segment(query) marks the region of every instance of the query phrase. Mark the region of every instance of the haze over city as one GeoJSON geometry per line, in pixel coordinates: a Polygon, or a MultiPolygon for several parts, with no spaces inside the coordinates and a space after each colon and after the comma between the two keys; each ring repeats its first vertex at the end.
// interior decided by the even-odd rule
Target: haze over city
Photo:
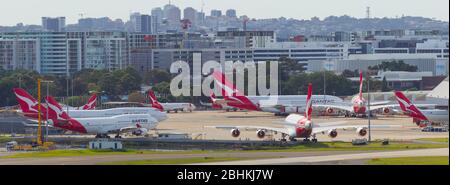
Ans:
{"type": "MultiPolygon", "coordinates": [[[[334,15],[338,16],[347,15],[358,18],[362,18],[366,17],[366,7],[371,7],[371,16],[376,17],[387,17],[392,18],[404,16],[420,16],[445,21],[449,21],[449,1],[445,0],[412,1],[408,0],[398,0],[394,1],[386,0],[348,0],[340,1],[318,0],[313,1],[297,0],[283,0],[279,1],[267,0],[188,0],[172,0],[171,3],[183,9],[186,7],[192,7],[200,11],[203,3],[203,10],[207,15],[213,9],[225,10],[231,8],[237,10],[238,16],[243,15],[258,19],[286,17],[286,18],[307,19],[316,16],[322,19],[328,16],[334,15]]],[[[41,24],[41,16],[66,16],[68,24],[76,23],[83,13],[83,17],[109,17],[113,19],[117,19],[128,20],[131,12],[145,12],[149,13],[152,8],[161,7],[169,3],[169,0],[134,0],[130,1],[118,0],[83,0],[71,1],[49,0],[32,1],[28,0],[17,0],[8,2],[8,6],[0,6],[0,25],[7,26],[11,26],[18,23],[31,24],[41,24]]]]}

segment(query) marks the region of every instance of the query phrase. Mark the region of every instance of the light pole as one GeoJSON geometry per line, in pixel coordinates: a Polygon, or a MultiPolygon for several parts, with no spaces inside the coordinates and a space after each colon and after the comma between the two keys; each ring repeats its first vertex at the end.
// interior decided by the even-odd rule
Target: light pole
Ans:
{"type": "Polygon", "coordinates": [[[367,86],[368,99],[367,103],[368,103],[368,131],[369,131],[368,134],[368,139],[370,143],[371,141],[371,116],[370,101],[371,97],[370,96],[370,77],[368,73],[366,73],[368,78],[367,83],[368,88],[367,86]]]}
{"type": "MultiPolygon", "coordinates": [[[[49,116],[48,117],[49,112],[48,114],[49,111],[46,111],[46,133],[45,142],[49,141],[48,140],[48,118],[49,116]]],[[[47,87],[46,88],[46,95],[48,98],[49,94],[49,83],[53,83],[53,81],[50,81],[43,80],[39,81],[42,83],[46,83],[47,87]]],[[[49,104],[46,100],[47,108],[47,109],[49,108],[49,104]]]]}

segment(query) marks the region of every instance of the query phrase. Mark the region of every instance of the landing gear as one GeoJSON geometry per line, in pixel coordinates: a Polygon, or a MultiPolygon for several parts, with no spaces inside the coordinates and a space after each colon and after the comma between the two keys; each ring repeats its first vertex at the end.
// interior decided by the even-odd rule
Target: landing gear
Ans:
{"type": "Polygon", "coordinates": [[[114,137],[117,139],[121,139],[122,137],[118,134],[114,137]]]}
{"type": "Polygon", "coordinates": [[[313,137],[311,141],[314,143],[317,143],[318,139],[317,141],[316,136],[315,134],[311,136],[313,137]]]}
{"type": "Polygon", "coordinates": [[[302,141],[305,142],[310,142],[310,139],[306,138],[302,141]]]}
{"type": "Polygon", "coordinates": [[[287,141],[286,138],[287,135],[283,133],[282,136],[281,142],[286,142],[287,141]]]}
{"type": "Polygon", "coordinates": [[[294,137],[289,137],[289,140],[294,142],[297,141],[294,137]]]}

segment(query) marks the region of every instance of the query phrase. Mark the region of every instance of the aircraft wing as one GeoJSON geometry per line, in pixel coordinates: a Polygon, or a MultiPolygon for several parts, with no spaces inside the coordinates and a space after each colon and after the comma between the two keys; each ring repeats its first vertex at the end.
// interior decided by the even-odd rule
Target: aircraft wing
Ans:
{"type": "Polygon", "coordinates": [[[370,108],[372,112],[373,111],[379,109],[388,108],[392,108],[399,107],[399,105],[397,104],[388,104],[386,105],[378,105],[372,106],[371,104],[370,108]]]}
{"type": "Polygon", "coordinates": [[[391,101],[378,101],[374,102],[371,102],[370,105],[372,106],[381,105],[385,105],[391,103],[391,101]]]}
{"type": "MultiPolygon", "coordinates": [[[[368,125],[344,125],[324,126],[320,125],[318,126],[313,128],[312,134],[326,134],[327,131],[332,130],[355,130],[359,128],[361,128],[368,129],[368,125]]],[[[387,128],[400,127],[399,125],[371,125],[371,128],[387,128]]]]}
{"type": "Polygon", "coordinates": [[[270,132],[277,133],[281,133],[288,134],[288,129],[286,128],[267,127],[263,126],[205,126],[205,128],[213,128],[227,130],[237,129],[245,131],[253,131],[264,130],[270,132]]]}
{"type": "Polygon", "coordinates": [[[350,106],[336,105],[324,105],[316,104],[311,106],[314,106],[312,107],[328,108],[333,108],[347,111],[352,112],[353,110],[354,109],[350,106]]]}

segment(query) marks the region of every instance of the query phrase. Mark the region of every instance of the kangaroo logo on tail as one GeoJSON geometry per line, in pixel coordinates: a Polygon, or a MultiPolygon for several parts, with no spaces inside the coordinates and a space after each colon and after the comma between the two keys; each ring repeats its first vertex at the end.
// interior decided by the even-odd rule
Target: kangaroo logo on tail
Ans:
{"type": "Polygon", "coordinates": [[[261,109],[257,106],[235,87],[235,85],[231,83],[221,71],[217,70],[216,69],[213,73],[214,80],[219,87],[221,88],[224,99],[227,100],[229,105],[232,106],[242,109],[257,111],[261,109]]]}
{"type": "MultiPolygon", "coordinates": [[[[38,109],[38,101],[31,96],[28,92],[21,88],[14,88],[13,91],[19,104],[20,109],[24,112],[23,113],[30,115],[31,114],[37,117],[38,109]]],[[[41,104],[40,109],[41,107],[41,114],[43,115],[46,113],[47,109],[41,104]]]]}
{"type": "Polygon", "coordinates": [[[93,94],[88,101],[88,103],[82,106],[82,110],[92,110],[96,108],[97,96],[96,94],[93,94]]]}
{"type": "Polygon", "coordinates": [[[311,100],[312,92],[312,85],[310,82],[308,86],[308,91],[306,103],[306,107],[305,116],[307,119],[307,120],[311,120],[312,108],[312,98],[311,100]]]}
{"type": "Polygon", "coordinates": [[[158,102],[156,97],[153,91],[151,90],[148,91],[148,96],[150,100],[150,102],[152,105],[152,107],[157,109],[161,111],[164,111],[164,109],[162,105],[158,102]]]}
{"type": "Polygon", "coordinates": [[[422,120],[428,120],[416,106],[410,102],[410,101],[402,92],[398,91],[396,91],[395,94],[398,102],[402,111],[409,114],[409,116],[422,120]]]}

